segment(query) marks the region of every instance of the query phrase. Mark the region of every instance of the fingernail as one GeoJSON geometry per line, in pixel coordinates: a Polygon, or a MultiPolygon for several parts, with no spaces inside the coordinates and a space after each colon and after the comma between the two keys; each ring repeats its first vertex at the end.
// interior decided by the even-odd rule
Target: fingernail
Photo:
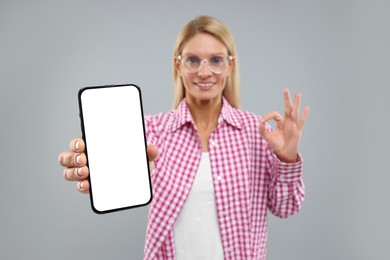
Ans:
{"type": "Polygon", "coordinates": [[[82,156],[78,155],[76,157],[76,163],[79,165],[81,165],[81,157],[82,156]]]}
{"type": "Polygon", "coordinates": [[[77,140],[74,144],[74,149],[77,150],[79,149],[79,141],[77,140]]]}
{"type": "Polygon", "coordinates": [[[77,173],[79,177],[82,177],[83,173],[82,175],[82,168],[81,167],[77,169],[77,173]]]}
{"type": "Polygon", "coordinates": [[[80,190],[82,190],[84,185],[83,182],[84,181],[80,181],[78,184],[80,190]]]}

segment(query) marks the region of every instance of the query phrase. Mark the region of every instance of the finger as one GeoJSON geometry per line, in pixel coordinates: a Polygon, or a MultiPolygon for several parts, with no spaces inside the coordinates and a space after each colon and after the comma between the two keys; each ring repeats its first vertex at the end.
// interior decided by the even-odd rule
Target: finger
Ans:
{"type": "Polygon", "coordinates": [[[83,167],[67,168],[65,168],[63,174],[65,179],[69,181],[79,181],[84,180],[88,177],[89,173],[88,167],[84,166],[83,167]]]}
{"type": "Polygon", "coordinates": [[[86,157],[84,153],[64,152],[63,152],[59,155],[58,159],[58,163],[63,166],[65,167],[72,168],[76,167],[85,166],[87,161],[86,157]]]}
{"type": "Polygon", "coordinates": [[[159,153],[158,149],[155,145],[151,144],[150,143],[147,147],[147,153],[149,161],[153,161],[157,158],[159,153]]]}
{"type": "Polygon", "coordinates": [[[71,151],[79,153],[83,153],[85,150],[85,144],[82,138],[78,137],[73,139],[72,140],[70,143],[70,147],[71,151]]]}
{"type": "Polygon", "coordinates": [[[157,158],[159,153],[158,148],[154,145],[153,144],[149,144],[147,147],[147,154],[149,162],[149,166],[150,172],[152,172],[154,167],[153,161],[157,158]]]}
{"type": "Polygon", "coordinates": [[[277,128],[281,128],[283,123],[283,119],[281,115],[276,111],[274,111],[267,114],[262,118],[261,122],[265,123],[272,119],[273,120],[276,122],[276,126],[277,128]]]}
{"type": "Polygon", "coordinates": [[[286,90],[285,88],[283,92],[284,98],[284,105],[285,113],[285,117],[290,117],[292,112],[292,103],[289,91],[286,87],[286,90]]]}
{"type": "Polygon", "coordinates": [[[260,135],[264,137],[266,139],[267,139],[268,133],[268,131],[265,125],[265,121],[261,121],[259,125],[259,129],[260,135]]]}
{"type": "Polygon", "coordinates": [[[295,95],[293,108],[291,114],[291,118],[295,121],[299,120],[298,119],[300,106],[301,95],[302,94],[298,93],[295,95]]]}
{"type": "Polygon", "coordinates": [[[90,185],[88,180],[82,180],[84,181],[80,181],[77,183],[77,187],[78,191],[84,194],[88,194],[89,193],[89,189],[90,185]]]}
{"type": "Polygon", "coordinates": [[[305,107],[302,112],[302,113],[301,117],[299,121],[299,125],[300,129],[302,129],[305,123],[309,113],[310,108],[309,107],[305,107]]]}
{"type": "Polygon", "coordinates": [[[149,164],[149,170],[150,174],[152,171],[153,173],[154,165],[152,161],[149,161],[148,166],[149,164]]]}

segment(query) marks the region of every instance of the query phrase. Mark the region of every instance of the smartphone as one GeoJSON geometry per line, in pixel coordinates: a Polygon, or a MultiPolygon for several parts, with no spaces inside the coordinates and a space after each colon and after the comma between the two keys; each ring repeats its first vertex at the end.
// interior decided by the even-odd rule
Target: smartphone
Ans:
{"type": "Polygon", "coordinates": [[[124,85],[111,85],[86,87],[79,90],[78,94],[81,128],[86,147],[85,152],[89,169],[90,195],[91,206],[94,212],[100,214],[142,206],[149,204],[152,199],[152,190],[146,150],[146,140],[140,87],[132,84],[124,85]]]}

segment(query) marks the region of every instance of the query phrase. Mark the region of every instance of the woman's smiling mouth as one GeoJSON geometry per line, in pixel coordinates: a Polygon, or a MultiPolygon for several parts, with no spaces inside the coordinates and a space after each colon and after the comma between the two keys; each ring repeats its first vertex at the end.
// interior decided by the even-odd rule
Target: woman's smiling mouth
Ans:
{"type": "Polygon", "coordinates": [[[197,82],[199,83],[195,83],[195,85],[202,89],[208,89],[212,88],[215,84],[215,82],[197,82]]]}

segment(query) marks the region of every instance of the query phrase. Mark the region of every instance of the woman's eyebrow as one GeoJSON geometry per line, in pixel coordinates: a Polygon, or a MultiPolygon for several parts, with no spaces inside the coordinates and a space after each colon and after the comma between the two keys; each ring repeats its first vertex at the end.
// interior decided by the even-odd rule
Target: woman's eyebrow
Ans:
{"type": "MultiPolygon", "coordinates": [[[[209,56],[209,57],[216,56],[221,56],[228,55],[228,54],[221,52],[217,53],[214,53],[210,55],[209,56]]],[[[189,53],[184,53],[181,55],[187,55],[200,57],[202,55],[194,54],[196,53],[187,52],[189,53]]]]}

